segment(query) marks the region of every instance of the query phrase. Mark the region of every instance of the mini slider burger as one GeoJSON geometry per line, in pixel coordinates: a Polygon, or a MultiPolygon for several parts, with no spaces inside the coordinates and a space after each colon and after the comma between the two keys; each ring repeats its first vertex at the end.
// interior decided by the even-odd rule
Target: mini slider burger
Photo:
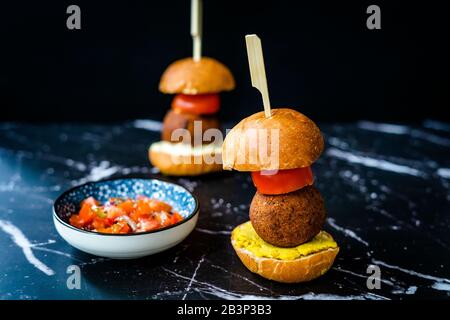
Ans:
{"type": "Polygon", "coordinates": [[[323,151],[324,143],[320,130],[309,118],[299,112],[288,108],[270,109],[269,101],[260,41],[257,36],[246,36],[253,85],[261,91],[266,111],[254,114],[244,119],[229,132],[223,144],[223,168],[227,170],[250,171],[257,190],[250,205],[250,221],[235,228],[231,236],[232,245],[242,262],[249,270],[266,278],[280,282],[291,283],[309,281],[322,275],[331,268],[339,249],[331,235],[322,230],[326,216],[324,202],[319,191],[313,185],[314,181],[311,166],[318,158],[323,151]],[[254,68],[258,68],[260,72],[254,73],[254,68]],[[254,79],[263,75],[261,79],[254,79]]]}
{"type": "Polygon", "coordinates": [[[234,89],[235,83],[232,73],[224,64],[212,58],[201,56],[201,1],[192,1],[191,33],[193,37],[193,56],[173,62],[162,75],[159,85],[159,91],[168,94],[175,94],[171,107],[163,121],[161,141],[152,144],[149,149],[149,161],[164,174],[178,176],[193,176],[222,170],[221,157],[221,141],[209,141],[203,138],[206,131],[210,129],[220,130],[220,124],[216,115],[220,107],[220,92],[234,89]],[[206,159],[219,159],[219,161],[210,161],[206,159]]]}

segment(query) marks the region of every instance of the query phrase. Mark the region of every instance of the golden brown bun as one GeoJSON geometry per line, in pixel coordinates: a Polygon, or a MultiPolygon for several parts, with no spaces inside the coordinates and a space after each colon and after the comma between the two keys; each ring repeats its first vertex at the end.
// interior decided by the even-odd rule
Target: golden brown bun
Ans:
{"type": "Polygon", "coordinates": [[[324,146],[324,141],[320,131],[313,121],[299,112],[286,108],[272,109],[272,117],[266,118],[263,112],[256,113],[244,119],[240,122],[230,131],[226,137],[222,147],[223,161],[223,168],[226,170],[234,169],[240,171],[255,171],[299,168],[309,166],[319,157],[323,150],[324,146]],[[268,156],[264,159],[253,155],[258,155],[258,144],[263,142],[267,141],[267,154],[276,153],[275,141],[271,141],[271,129],[279,129],[279,154],[278,161],[274,161],[274,157],[268,156]],[[259,129],[266,129],[266,134],[261,136],[259,129]],[[258,138],[260,143],[255,138],[255,128],[258,133],[258,138]]]}
{"type": "Polygon", "coordinates": [[[257,234],[266,242],[278,247],[294,247],[309,241],[317,235],[321,230],[325,222],[326,217],[326,213],[323,199],[319,191],[313,186],[308,186],[290,193],[278,195],[264,195],[258,192],[254,195],[250,208],[250,219],[253,227],[257,234]]]}
{"type": "Polygon", "coordinates": [[[235,88],[235,82],[232,74],[226,66],[213,58],[203,57],[198,61],[195,61],[190,57],[173,62],[162,75],[159,86],[159,90],[164,93],[171,94],[188,94],[193,95],[198,94],[217,93],[223,91],[229,91],[235,88]]]}
{"type": "MultiPolygon", "coordinates": [[[[174,145],[180,145],[162,141],[155,143],[148,150],[149,159],[152,165],[160,170],[160,172],[166,175],[177,176],[195,176],[222,170],[222,165],[219,163],[213,163],[209,164],[204,161],[204,154],[208,151],[210,155],[219,154],[220,150],[213,151],[207,147],[204,153],[190,153],[189,151],[179,152],[180,147],[174,145]],[[200,163],[198,164],[194,162],[195,157],[200,163]],[[162,143],[164,146],[160,147],[162,143]]],[[[191,147],[189,144],[185,147],[191,147]]]]}
{"type": "Polygon", "coordinates": [[[232,235],[232,245],[243,264],[252,272],[258,274],[267,279],[285,283],[296,283],[309,281],[319,277],[328,271],[332,266],[339,251],[339,247],[326,249],[303,257],[292,260],[282,260],[271,258],[267,258],[259,257],[246,249],[238,247],[232,235]]]}

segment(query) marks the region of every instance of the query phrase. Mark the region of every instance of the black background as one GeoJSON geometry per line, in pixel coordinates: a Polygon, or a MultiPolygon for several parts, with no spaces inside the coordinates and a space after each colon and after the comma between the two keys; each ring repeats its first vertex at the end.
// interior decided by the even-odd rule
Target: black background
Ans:
{"type": "MultiPolygon", "coordinates": [[[[242,1],[204,0],[204,54],[219,59],[231,68],[236,78],[238,89],[224,95],[221,115],[225,120],[237,119],[261,110],[261,99],[250,83],[244,37],[248,33],[256,33],[262,38],[272,105],[293,107],[320,121],[351,121],[357,119],[392,121],[419,121],[425,118],[447,120],[450,100],[448,64],[448,19],[441,1],[428,1],[417,4],[409,1],[265,1],[250,0],[242,1]],[[366,29],[366,7],[377,3],[381,8],[382,30],[366,29]]],[[[27,1],[2,2],[0,8],[0,120],[31,120],[35,121],[78,120],[106,121],[139,118],[162,119],[173,97],[157,92],[159,77],[170,62],[191,54],[191,40],[189,32],[190,1],[27,1]],[[66,28],[66,7],[74,3],[81,7],[82,29],[73,31],[66,28]]]]}

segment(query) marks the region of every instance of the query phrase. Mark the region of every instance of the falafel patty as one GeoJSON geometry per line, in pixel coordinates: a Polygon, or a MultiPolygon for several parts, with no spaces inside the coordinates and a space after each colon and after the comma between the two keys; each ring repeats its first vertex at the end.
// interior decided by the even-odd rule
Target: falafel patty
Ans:
{"type": "MultiPolygon", "coordinates": [[[[174,130],[179,129],[186,129],[190,134],[191,140],[190,142],[193,146],[194,142],[194,121],[201,121],[202,127],[202,136],[207,129],[214,128],[219,129],[220,125],[218,119],[214,116],[197,115],[193,114],[180,112],[180,111],[171,109],[166,115],[163,121],[162,140],[172,142],[172,134],[174,130]]],[[[205,144],[209,144],[211,142],[205,142],[205,144]]]]}
{"type": "Polygon", "coordinates": [[[258,192],[254,195],[250,208],[250,220],[255,230],[260,237],[267,242],[275,246],[282,247],[293,247],[309,241],[320,232],[324,224],[326,216],[324,201],[319,191],[313,186],[308,186],[298,190],[287,194],[277,195],[264,195],[258,192]]]}

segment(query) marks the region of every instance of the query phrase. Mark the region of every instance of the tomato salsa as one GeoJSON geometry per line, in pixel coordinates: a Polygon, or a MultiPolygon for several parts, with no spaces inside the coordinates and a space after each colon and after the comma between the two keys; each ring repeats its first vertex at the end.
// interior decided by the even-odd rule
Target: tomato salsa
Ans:
{"type": "Polygon", "coordinates": [[[170,205],[162,201],[139,195],[136,199],[124,198],[110,198],[106,203],[102,204],[91,196],[81,202],[81,208],[78,214],[72,214],[69,220],[70,224],[78,228],[102,233],[121,234],[126,234],[143,232],[155,230],[175,224],[184,219],[181,215],[173,210],[170,205]]]}

